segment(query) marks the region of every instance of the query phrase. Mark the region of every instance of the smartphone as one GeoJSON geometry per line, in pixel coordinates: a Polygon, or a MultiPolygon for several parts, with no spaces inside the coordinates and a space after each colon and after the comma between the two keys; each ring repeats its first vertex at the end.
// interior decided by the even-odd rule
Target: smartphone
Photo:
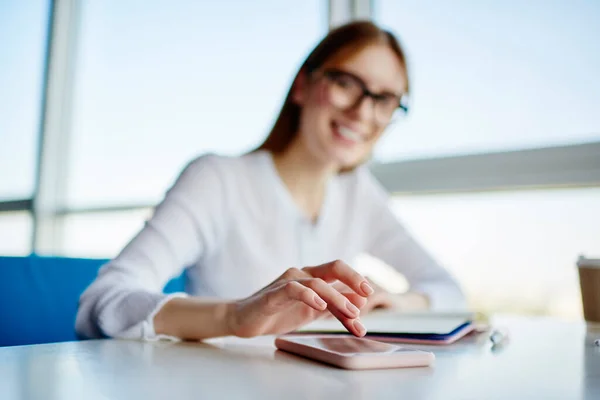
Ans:
{"type": "Polygon", "coordinates": [[[405,348],[396,345],[350,336],[300,335],[296,336],[287,335],[276,338],[275,345],[278,349],[284,351],[346,369],[372,369],[431,366],[436,358],[433,353],[429,352],[405,348]]]}

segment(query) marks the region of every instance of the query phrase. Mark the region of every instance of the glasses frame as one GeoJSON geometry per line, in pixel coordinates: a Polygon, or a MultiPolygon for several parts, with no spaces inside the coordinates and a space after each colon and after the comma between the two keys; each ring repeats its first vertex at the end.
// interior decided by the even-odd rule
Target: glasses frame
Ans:
{"type": "MultiPolygon", "coordinates": [[[[369,90],[363,79],[353,73],[337,68],[328,68],[322,71],[323,76],[333,83],[337,83],[341,76],[347,77],[353,80],[361,90],[361,94],[354,103],[347,107],[346,109],[352,109],[358,107],[365,98],[371,98],[374,102],[374,108],[376,108],[377,101],[390,94],[390,93],[383,94],[379,93],[375,93],[369,90]]],[[[396,108],[402,111],[403,115],[407,114],[409,110],[408,101],[408,96],[405,94],[399,95],[391,94],[392,95],[398,98],[399,106],[396,108]]],[[[385,123],[390,123],[395,120],[393,112],[391,116],[385,123]]]]}

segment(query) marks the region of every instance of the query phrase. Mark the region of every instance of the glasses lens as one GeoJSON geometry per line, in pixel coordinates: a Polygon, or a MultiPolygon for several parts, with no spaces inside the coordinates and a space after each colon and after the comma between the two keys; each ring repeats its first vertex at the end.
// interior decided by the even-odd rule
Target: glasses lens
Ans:
{"type": "Polygon", "coordinates": [[[330,101],[335,107],[344,108],[352,107],[358,100],[362,93],[362,86],[352,77],[343,73],[337,73],[328,75],[331,82],[330,89],[330,101]]]}
{"type": "Polygon", "coordinates": [[[393,96],[379,98],[375,105],[375,115],[379,123],[383,124],[400,119],[406,114],[406,108],[402,106],[401,101],[397,97],[393,96]]]}
{"type": "Polygon", "coordinates": [[[387,120],[387,122],[395,122],[401,120],[405,118],[407,114],[405,110],[401,108],[397,108],[394,110],[386,116],[387,120]]]}

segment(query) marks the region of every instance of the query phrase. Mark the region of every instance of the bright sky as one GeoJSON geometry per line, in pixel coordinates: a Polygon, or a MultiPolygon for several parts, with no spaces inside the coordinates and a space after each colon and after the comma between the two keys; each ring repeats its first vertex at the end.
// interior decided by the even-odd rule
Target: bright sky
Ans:
{"type": "Polygon", "coordinates": [[[42,81],[44,43],[46,35],[47,15],[47,0],[33,0],[25,2],[16,0],[0,1],[0,199],[28,197],[32,195],[34,176],[42,81]]]}
{"type": "Polygon", "coordinates": [[[381,144],[379,156],[385,159],[405,158],[514,149],[600,140],[600,43],[600,2],[591,0],[566,1],[562,0],[452,0],[380,0],[375,2],[378,20],[399,34],[407,49],[414,79],[413,113],[407,122],[390,131],[381,144]]]}

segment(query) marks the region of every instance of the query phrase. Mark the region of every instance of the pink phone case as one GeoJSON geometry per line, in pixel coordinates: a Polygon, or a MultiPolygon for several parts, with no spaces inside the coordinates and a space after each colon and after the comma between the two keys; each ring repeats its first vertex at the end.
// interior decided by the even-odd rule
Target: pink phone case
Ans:
{"type": "Polygon", "coordinates": [[[296,336],[286,336],[278,337],[275,341],[275,346],[281,350],[346,369],[375,369],[431,366],[435,359],[434,353],[404,348],[398,346],[362,338],[350,337],[333,337],[329,335],[300,335],[296,336]],[[346,350],[353,347],[362,347],[362,351],[353,353],[346,351],[341,352],[331,349],[337,347],[346,350]],[[312,342],[322,342],[327,341],[329,347],[322,345],[313,345],[312,342]],[[374,351],[369,351],[370,347],[374,351]]]}

